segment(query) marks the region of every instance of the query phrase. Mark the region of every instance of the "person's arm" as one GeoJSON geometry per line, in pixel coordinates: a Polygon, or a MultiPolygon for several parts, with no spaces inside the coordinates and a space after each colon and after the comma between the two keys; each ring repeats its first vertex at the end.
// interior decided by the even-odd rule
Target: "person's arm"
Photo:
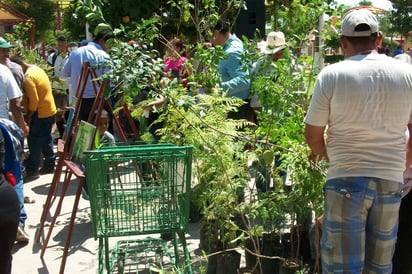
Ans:
{"type": "Polygon", "coordinates": [[[31,120],[32,116],[34,113],[34,111],[27,111],[26,114],[26,121],[27,125],[30,125],[31,124],[31,120]]]}
{"type": "Polygon", "coordinates": [[[18,85],[17,81],[14,77],[11,71],[5,71],[7,78],[6,76],[7,81],[4,92],[6,92],[9,103],[8,102],[8,107],[9,117],[11,115],[10,119],[16,123],[19,126],[25,137],[28,135],[28,129],[27,125],[24,121],[24,119],[21,107],[22,97],[22,93],[20,88],[18,85]]]}
{"type": "Polygon", "coordinates": [[[148,110],[152,110],[153,107],[159,108],[164,105],[165,101],[166,103],[166,98],[162,97],[160,98],[159,98],[147,104],[143,105],[142,106],[143,109],[148,110]]]}
{"type": "Polygon", "coordinates": [[[24,136],[27,137],[29,132],[29,129],[26,123],[25,123],[21,107],[21,97],[17,97],[19,98],[16,98],[9,100],[9,109],[12,115],[12,120],[20,127],[22,131],[24,136]]]}
{"type": "Polygon", "coordinates": [[[405,169],[403,175],[404,180],[403,183],[403,190],[402,197],[404,197],[411,191],[412,187],[412,138],[412,134],[411,136],[412,130],[412,124],[408,124],[407,128],[408,132],[408,139],[406,143],[406,154],[405,169]]]}
{"type": "Polygon", "coordinates": [[[406,144],[406,160],[405,167],[407,168],[411,166],[412,164],[412,124],[408,124],[407,129],[409,134],[407,135],[409,136],[406,144]]]}
{"type": "Polygon", "coordinates": [[[188,80],[189,76],[193,74],[193,70],[191,65],[188,59],[186,58],[185,57],[182,64],[181,73],[181,77],[182,85],[185,87],[187,87],[188,83],[188,80]]]}
{"type": "Polygon", "coordinates": [[[310,153],[309,159],[315,161],[320,160],[324,158],[328,160],[324,136],[325,126],[314,126],[306,123],[305,130],[305,135],[306,141],[309,146],[311,150],[311,155],[310,153]]]}

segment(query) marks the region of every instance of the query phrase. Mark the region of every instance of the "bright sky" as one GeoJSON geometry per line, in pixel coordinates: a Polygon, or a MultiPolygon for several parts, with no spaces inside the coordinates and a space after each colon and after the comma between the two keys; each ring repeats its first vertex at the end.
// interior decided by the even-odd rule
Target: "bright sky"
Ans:
{"type": "MultiPolygon", "coordinates": [[[[386,10],[388,10],[392,9],[392,4],[390,1],[386,0],[368,0],[373,3],[373,6],[386,10]]],[[[341,4],[352,7],[354,6],[358,6],[360,0],[334,0],[337,2],[340,4],[341,4]]]]}

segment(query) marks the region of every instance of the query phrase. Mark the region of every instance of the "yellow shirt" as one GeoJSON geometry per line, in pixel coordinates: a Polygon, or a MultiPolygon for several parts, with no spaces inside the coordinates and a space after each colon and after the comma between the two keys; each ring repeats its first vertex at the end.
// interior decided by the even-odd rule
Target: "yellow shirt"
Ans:
{"type": "Polygon", "coordinates": [[[56,114],[56,108],[53,95],[51,85],[48,76],[44,70],[37,66],[33,65],[27,69],[23,83],[23,102],[25,110],[33,112],[38,111],[38,118],[45,118],[50,117],[56,114]]]}

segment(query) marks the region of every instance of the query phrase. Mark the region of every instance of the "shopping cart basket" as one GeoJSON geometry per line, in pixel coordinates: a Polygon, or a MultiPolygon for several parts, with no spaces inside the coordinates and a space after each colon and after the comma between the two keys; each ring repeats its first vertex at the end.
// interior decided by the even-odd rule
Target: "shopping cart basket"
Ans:
{"type": "Polygon", "coordinates": [[[89,194],[94,236],[99,242],[99,273],[103,273],[104,267],[108,273],[156,273],[160,270],[171,269],[180,273],[192,273],[189,252],[186,244],[185,233],[188,229],[190,194],[192,147],[161,145],[139,145],[101,148],[97,150],[85,152],[85,171],[89,194]],[[167,242],[147,234],[156,234],[169,233],[173,235],[173,253],[169,250],[167,242]],[[123,237],[110,248],[109,243],[110,237],[123,237]],[[180,255],[184,257],[183,263],[179,259],[180,255]],[[130,237],[143,235],[139,237],[130,237]]]}

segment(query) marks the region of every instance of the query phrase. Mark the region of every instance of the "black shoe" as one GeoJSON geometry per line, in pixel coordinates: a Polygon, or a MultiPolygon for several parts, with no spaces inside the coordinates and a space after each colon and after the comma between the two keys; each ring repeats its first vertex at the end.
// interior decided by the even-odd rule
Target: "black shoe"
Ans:
{"type": "Polygon", "coordinates": [[[24,182],[28,182],[33,181],[39,178],[40,176],[39,172],[32,172],[26,171],[26,176],[24,178],[24,182]]]}
{"type": "Polygon", "coordinates": [[[54,169],[55,171],[54,167],[42,167],[39,171],[39,172],[41,175],[46,174],[50,174],[54,173],[54,169]]]}

